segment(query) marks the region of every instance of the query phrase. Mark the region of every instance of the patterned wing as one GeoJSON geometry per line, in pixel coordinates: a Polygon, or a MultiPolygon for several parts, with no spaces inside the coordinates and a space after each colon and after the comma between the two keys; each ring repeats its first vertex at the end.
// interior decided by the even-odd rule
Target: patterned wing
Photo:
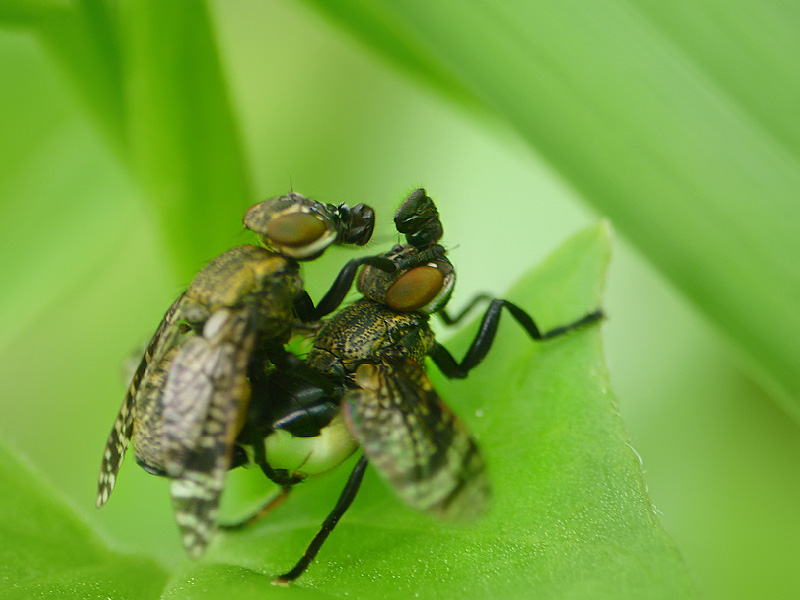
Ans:
{"type": "Polygon", "coordinates": [[[98,491],[96,501],[97,508],[101,508],[107,501],[115,485],[117,476],[133,431],[135,403],[143,381],[146,381],[153,369],[153,365],[157,365],[175,343],[179,335],[178,320],[180,316],[179,307],[184,295],[180,295],[167,311],[147,347],[132,380],[105,446],[98,482],[98,491]]]}
{"type": "Polygon", "coordinates": [[[359,388],[347,392],[344,401],[344,413],[352,434],[361,444],[369,460],[408,506],[441,519],[453,521],[474,519],[485,511],[490,497],[490,488],[483,459],[476,443],[460,420],[444,405],[426,376],[422,367],[410,359],[394,364],[363,364],[356,370],[356,382],[359,388]]]}
{"type": "Polygon", "coordinates": [[[172,478],[171,493],[173,506],[185,549],[190,556],[197,557],[205,550],[215,527],[217,511],[226,473],[229,468],[235,439],[247,409],[250,391],[246,375],[248,361],[252,353],[256,337],[257,311],[250,306],[234,309],[219,309],[208,319],[202,336],[191,337],[182,346],[170,371],[164,391],[163,446],[165,450],[167,475],[172,478]]]}

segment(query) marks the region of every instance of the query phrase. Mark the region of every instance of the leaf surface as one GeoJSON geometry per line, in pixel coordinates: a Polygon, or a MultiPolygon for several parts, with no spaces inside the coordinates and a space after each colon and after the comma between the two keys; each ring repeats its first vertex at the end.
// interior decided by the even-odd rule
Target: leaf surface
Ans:
{"type": "Polygon", "coordinates": [[[69,599],[107,598],[139,600],[158,598],[167,574],[151,559],[123,554],[109,549],[97,535],[66,504],[54,491],[43,484],[38,477],[5,448],[0,445],[0,485],[4,491],[0,498],[0,596],[9,600],[38,598],[69,599]]]}

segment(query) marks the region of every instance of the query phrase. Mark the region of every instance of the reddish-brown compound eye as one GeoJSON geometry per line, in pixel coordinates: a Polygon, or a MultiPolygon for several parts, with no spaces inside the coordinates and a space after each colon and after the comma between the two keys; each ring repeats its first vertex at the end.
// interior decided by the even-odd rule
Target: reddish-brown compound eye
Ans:
{"type": "Polygon", "coordinates": [[[325,223],[313,214],[298,212],[275,218],[268,222],[265,229],[265,236],[277,245],[292,247],[300,247],[313,243],[325,234],[327,230],[325,223]]]}
{"type": "Polygon", "coordinates": [[[398,311],[411,311],[420,309],[430,303],[440,292],[444,282],[444,278],[440,270],[432,266],[424,266],[416,267],[403,274],[394,282],[385,295],[385,303],[388,307],[398,311]]]}

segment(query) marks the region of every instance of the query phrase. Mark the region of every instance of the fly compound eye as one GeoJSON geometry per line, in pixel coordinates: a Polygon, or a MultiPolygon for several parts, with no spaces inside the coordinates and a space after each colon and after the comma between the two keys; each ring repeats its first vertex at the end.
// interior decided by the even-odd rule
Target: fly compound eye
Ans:
{"type": "Polygon", "coordinates": [[[450,298],[455,282],[455,274],[452,265],[445,255],[442,247],[434,246],[423,251],[410,245],[397,245],[389,252],[379,257],[394,263],[395,269],[388,270],[368,264],[363,267],[358,278],[357,289],[366,298],[399,312],[413,311],[431,314],[442,309],[450,298]]]}
{"type": "Polygon", "coordinates": [[[263,244],[275,252],[296,260],[308,260],[318,257],[330,244],[335,242],[337,235],[335,218],[327,206],[293,192],[285,196],[272,198],[250,207],[243,218],[243,225],[258,235],[263,244]]]}
{"type": "Polygon", "coordinates": [[[291,248],[301,248],[312,244],[321,238],[328,230],[325,223],[313,213],[296,212],[277,217],[270,220],[265,227],[264,235],[277,246],[283,246],[291,248]]]}
{"type": "Polygon", "coordinates": [[[402,312],[419,310],[427,305],[437,297],[441,291],[444,284],[444,274],[435,266],[429,264],[413,268],[399,277],[386,292],[385,303],[389,308],[402,312]]]}

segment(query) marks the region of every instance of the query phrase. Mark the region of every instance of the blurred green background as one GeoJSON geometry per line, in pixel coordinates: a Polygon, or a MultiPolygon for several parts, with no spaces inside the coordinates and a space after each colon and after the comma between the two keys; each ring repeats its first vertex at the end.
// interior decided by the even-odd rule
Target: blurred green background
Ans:
{"type": "MultiPolygon", "coordinates": [[[[500,294],[569,234],[608,215],[617,231],[606,299],[605,347],[621,411],[661,522],[677,543],[702,595],[711,598],[800,598],[800,510],[800,440],[796,420],[797,315],[800,272],[797,261],[798,85],[786,57],[796,56],[798,11],[780,4],[676,4],[671,11],[647,3],[602,5],[586,13],[568,3],[557,16],[575,27],[552,28],[557,53],[530,46],[523,27],[505,19],[509,35],[471,40],[484,54],[468,54],[471,8],[451,7],[453,40],[440,34],[447,21],[434,14],[370,10],[370,3],[329,8],[327,19],[312,2],[238,0],[207,5],[220,61],[181,24],[188,14],[205,14],[128,1],[114,6],[112,37],[92,37],[104,24],[90,1],[73,4],[93,18],[69,20],[69,3],[13,1],[0,12],[0,258],[5,282],[0,300],[0,435],[73,507],[118,546],[145,551],[170,564],[180,552],[161,484],[128,464],[112,510],[95,511],[93,494],[102,445],[124,391],[121,362],[151,333],[164,310],[202,264],[226,247],[251,241],[237,223],[246,206],[290,188],[328,202],[370,202],[382,216],[373,243],[382,247],[394,240],[388,215],[409,190],[424,185],[439,206],[459,280],[454,305],[485,289],[500,294]],[[579,37],[583,25],[608,37],[609,44],[641,43],[642,52],[604,71],[570,69],[597,54],[588,39],[579,37]],[[691,137],[652,116],[650,100],[680,98],[681,120],[697,137],[696,154],[676,161],[691,137]],[[550,83],[537,106],[519,74],[544,64],[550,83]],[[480,87],[502,72],[509,87],[480,87]],[[564,88],[578,109],[551,91],[564,88]],[[632,116],[615,130],[617,110],[632,116]],[[661,87],[645,89],[644,71],[661,87]],[[726,287],[740,273],[741,292],[726,287]],[[691,128],[694,118],[708,125],[708,131],[691,128]],[[529,64],[519,47],[539,56],[529,64]],[[741,294],[741,308],[725,303],[741,294]],[[608,21],[590,21],[597,9],[608,21]],[[777,284],[768,289],[754,273],[777,284]],[[591,126],[603,122],[611,134],[591,126]]],[[[307,273],[311,295],[317,298],[346,252],[333,250],[307,273]]]]}

